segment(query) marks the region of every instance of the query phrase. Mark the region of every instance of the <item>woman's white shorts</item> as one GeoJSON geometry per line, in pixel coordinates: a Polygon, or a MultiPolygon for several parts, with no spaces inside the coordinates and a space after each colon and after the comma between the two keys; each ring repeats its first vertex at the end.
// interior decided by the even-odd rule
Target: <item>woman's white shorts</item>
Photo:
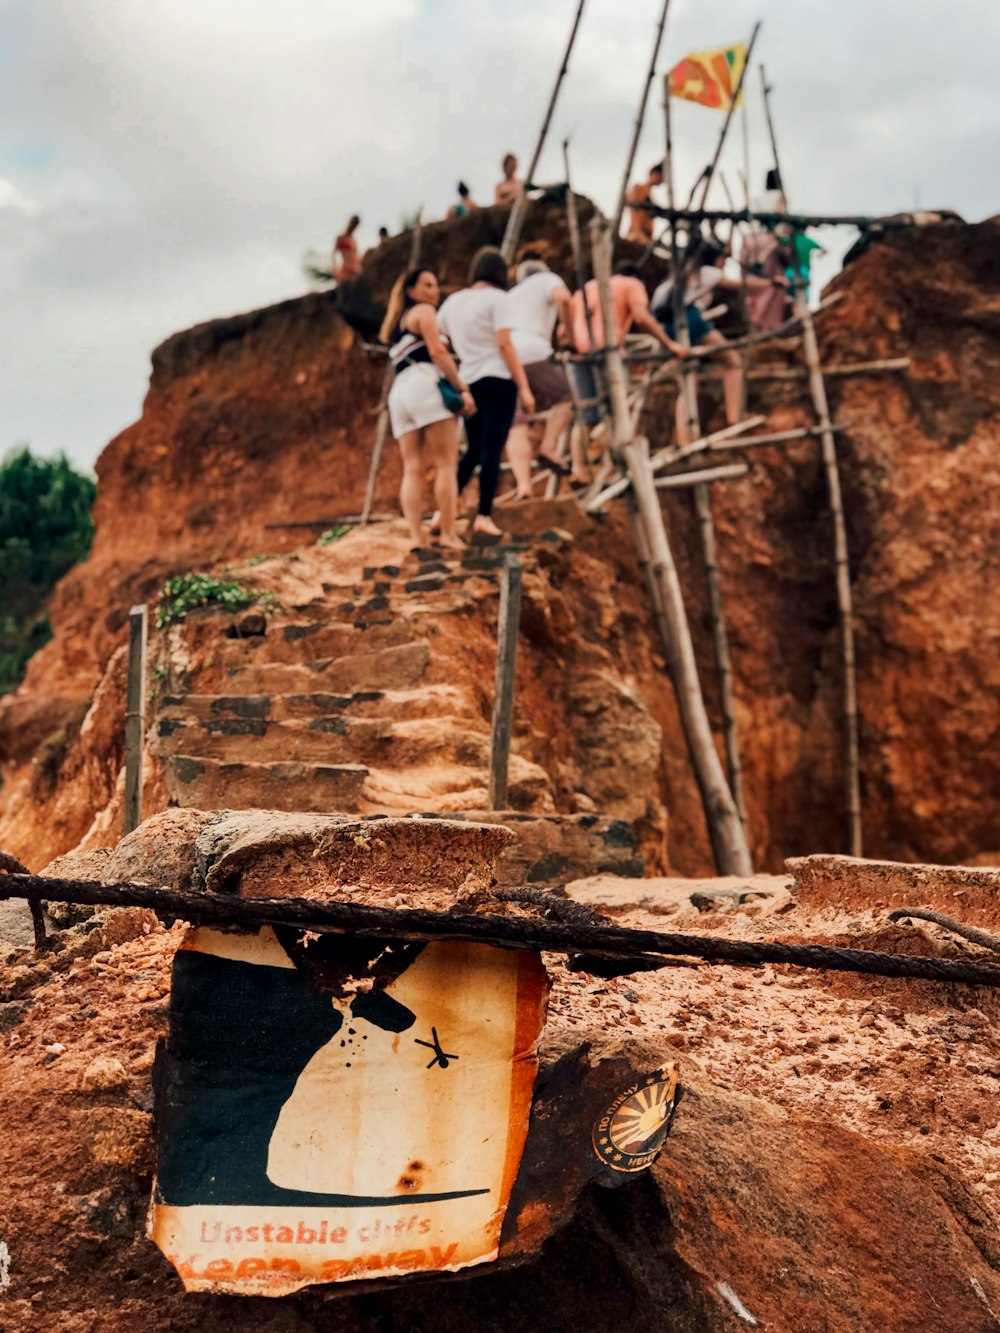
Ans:
{"type": "Polygon", "coordinates": [[[388,402],[392,434],[398,440],[402,435],[452,417],[442,399],[438,386],[440,372],[430,363],[419,363],[410,366],[397,375],[390,391],[388,402]]]}

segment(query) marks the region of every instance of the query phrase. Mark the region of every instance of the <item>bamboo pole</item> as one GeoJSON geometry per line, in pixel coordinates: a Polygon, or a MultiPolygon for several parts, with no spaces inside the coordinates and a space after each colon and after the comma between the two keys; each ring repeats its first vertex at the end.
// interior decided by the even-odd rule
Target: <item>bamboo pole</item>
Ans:
{"type": "Polygon", "coordinates": [[[860,793],[859,730],[852,595],[848,543],[834,432],[831,425],[825,384],[811,312],[806,307],[803,293],[798,293],[803,323],[803,348],[809,370],[810,391],[821,431],[820,441],[834,528],[834,555],[842,667],[842,695],[845,798],[848,829],[848,854],[857,857],[863,856],[862,822],[860,793]]]}
{"type": "Polygon", "coordinates": [[[649,202],[639,206],[657,218],[670,222],[674,220],[693,223],[727,221],[745,222],[756,221],[769,226],[786,222],[796,228],[816,226],[846,226],[875,232],[907,230],[934,222],[950,222],[961,223],[962,219],[956,214],[939,210],[930,215],[927,210],[889,215],[802,214],[766,211],[751,213],[748,209],[668,208],[649,202]]]}
{"type": "Polygon", "coordinates": [[[528,205],[528,188],[532,183],[539,162],[562,83],[567,72],[569,60],[583,14],[585,0],[579,0],[572,28],[531,161],[524,180],[524,187],[511,208],[501,246],[501,252],[508,265],[514,260],[528,205]]]}
{"type": "Polygon", "coordinates": [[[657,489],[682,489],[699,486],[715,481],[739,478],[747,475],[749,471],[747,464],[731,464],[685,473],[668,474],[655,479],[654,484],[657,489]]]}
{"type": "Polygon", "coordinates": [[[619,199],[612,227],[612,237],[618,239],[627,196],[629,182],[643,126],[649,92],[653,81],[669,7],[670,0],[663,0],[651,58],[633,128],[633,134],[623,176],[619,199]]]}
{"type": "MultiPolygon", "coordinates": [[[[611,416],[610,445],[613,454],[619,456],[631,435],[627,375],[619,342],[610,285],[612,273],[612,237],[608,223],[599,211],[595,211],[590,226],[594,274],[598,287],[604,333],[604,355],[603,360],[611,416]]],[[[584,307],[588,303],[584,291],[584,307]]]]}
{"type": "MultiPolygon", "coordinates": [[[[852,375],[888,372],[909,369],[910,357],[901,357],[853,363],[838,364],[823,367],[824,377],[847,377],[852,375]]],[[[809,370],[805,367],[775,368],[761,367],[753,373],[755,379],[770,379],[779,380],[804,378],[809,370]]]]}
{"type": "Polygon", "coordinates": [[[681,720],[705,812],[719,874],[752,875],[752,862],[742,823],[717,753],[701,690],[694,651],[679,582],[649,464],[648,442],[640,438],[626,445],[624,452],[640,517],[647,538],[652,577],[657,580],[668,630],[663,643],[672,660],[674,686],[681,720]]]}
{"type": "MultiPolygon", "coordinates": [[[[820,429],[820,443],[834,530],[834,560],[841,656],[841,679],[845,800],[849,854],[858,857],[863,855],[863,846],[860,786],[859,733],[853,610],[848,541],[834,431],[832,425],[813,318],[801,290],[797,288],[795,306],[802,327],[804,356],[808,370],[810,392],[820,429]]],[[[763,99],[775,166],[787,202],[770,105],[770,91],[762,64],[760,68],[763,99]]]]}
{"type": "MultiPolygon", "coordinates": [[[[394,371],[391,365],[387,365],[381,386],[377,422],[365,498],[358,526],[365,527],[369,522],[389,426],[389,417],[387,402],[394,378],[394,371]]],[[[422,206],[417,212],[412,237],[407,271],[412,271],[418,263],[422,245],[422,206]]]]}
{"type": "MultiPolygon", "coordinates": [[[[738,816],[745,833],[747,822],[738,731],[736,723],[732,665],[718,563],[718,555],[710,488],[707,483],[693,487],[693,502],[698,525],[705,574],[709,614],[719,680],[719,694],[728,776],[738,816]]],[[[672,230],[674,336],[689,351],[691,346],[686,313],[687,259],[681,259],[676,232],[672,230]]],[[[697,397],[696,367],[686,356],[681,366],[681,392],[687,439],[684,443],[697,441],[701,436],[697,397]]],[[[664,108],[666,141],[669,160],[668,197],[672,204],[674,198],[670,91],[668,75],[664,83],[664,108]]],[[[751,49],[759,27],[758,22],[751,40],[751,49]]]]}
{"type": "Polygon", "coordinates": [[[489,802],[491,810],[506,809],[508,802],[508,768],[512,727],[517,643],[519,631],[522,579],[522,567],[517,556],[509,551],[505,557],[501,584],[498,622],[494,704],[492,720],[489,789],[489,802]]]}
{"type": "Polygon", "coordinates": [[[664,620],[664,647],[670,659],[677,703],[705,813],[709,833],[719,871],[724,874],[752,874],[752,864],[744,829],[721,765],[707,715],[676,567],[672,556],[650,464],[648,440],[632,438],[627,399],[625,369],[617,342],[610,288],[612,236],[607,221],[597,213],[591,225],[595,275],[598,283],[605,326],[606,362],[612,418],[612,449],[624,456],[645,541],[639,553],[647,552],[651,578],[655,578],[659,592],[652,602],[658,619],[664,620]]]}
{"type": "Polygon", "coordinates": [[[145,603],[131,607],[129,618],[126,716],[125,721],[125,765],[124,834],[130,834],[142,822],[142,755],[145,726],[148,612],[145,603]]]}
{"type": "Polygon", "coordinates": [[[746,72],[749,67],[754,46],[762,23],[758,20],[754,26],[747,48],[744,64],[732,99],[728,108],[714,156],[704,176],[699,206],[703,208],[722,152],[730,125],[743,88],[746,72]]]}

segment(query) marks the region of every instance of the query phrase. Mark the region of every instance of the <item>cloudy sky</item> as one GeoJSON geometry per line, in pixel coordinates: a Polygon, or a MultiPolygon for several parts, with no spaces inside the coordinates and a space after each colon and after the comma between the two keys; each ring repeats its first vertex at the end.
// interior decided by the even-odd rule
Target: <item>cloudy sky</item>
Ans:
{"type": "MultiPolygon", "coordinates": [[[[422,203],[428,218],[442,215],[461,176],[487,201],[506,148],[529,157],[577,0],[110,0],[0,0],[0,453],[17,442],[90,466],[107,440],[139,414],[153,346],[178,329],[302,292],[301,255],[323,249],[351,210],[363,215],[362,244],[422,203]]],[[[953,207],[973,221],[1000,210],[1000,182],[995,171],[1000,114],[994,55],[1000,47],[1000,5],[994,0],[713,0],[672,0],[662,66],[687,52],[738,40],[763,18],[756,55],[767,65],[791,204],[804,212],[888,212],[920,205],[953,207]]],[[[612,209],[661,0],[589,0],[539,179],[561,178],[560,141],[571,134],[575,187],[612,209]]],[[[720,122],[718,113],[675,102],[679,182],[685,192],[707,158],[720,122]]],[[[768,166],[756,70],[749,98],[752,176],[768,166]]],[[[644,166],[660,155],[662,116],[655,97],[638,159],[644,166]]],[[[734,183],[741,152],[736,135],[728,168],[734,183]]]]}

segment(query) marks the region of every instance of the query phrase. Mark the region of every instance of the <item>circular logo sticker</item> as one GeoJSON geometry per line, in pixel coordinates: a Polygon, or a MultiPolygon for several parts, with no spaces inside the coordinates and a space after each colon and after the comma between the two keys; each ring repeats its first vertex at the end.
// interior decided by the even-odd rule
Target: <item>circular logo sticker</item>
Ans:
{"type": "Polygon", "coordinates": [[[668,1134],[676,1101],[678,1072],[676,1064],[663,1068],[635,1083],[619,1095],[595,1123],[592,1134],[594,1152],[599,1160],[615,1171],[634,1172],[645,1169],[655,1160],[668,1134]]]}

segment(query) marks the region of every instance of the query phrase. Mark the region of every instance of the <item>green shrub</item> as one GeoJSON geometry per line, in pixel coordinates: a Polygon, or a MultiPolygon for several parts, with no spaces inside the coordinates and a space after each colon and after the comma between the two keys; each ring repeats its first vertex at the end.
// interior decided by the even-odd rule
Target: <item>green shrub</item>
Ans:
{"type": "Polygon", "coordinates": [[[345,535],[350,531],[350,525],[342,525],[325,531],[318,538],[316,544],[322,546],[330,544],[345,535]]]}
{"type": "Polygon", "coordinates": [[[53,460],[36,458],[25,446],[11,452],[0,461],[0,583],[3,611],[0,621],[0,694],[17,686],[29,657],[51,637],[51,628],[42,609],[55,583],[88,553],[94,531],[89,512],[97,491],[93,477],[77,472],[63,456],[53,460]]]}
{"type": "Polygon", "coordinates": [[[261,594],[235,582],[222,580],[204,573],[190,573],[173,577],[164,583],[156,610],[156,623],[159,628],[182,621],[191,611],[208,606],[218,606],[229,611],[238,611],[258,600],[261,594]]]}

